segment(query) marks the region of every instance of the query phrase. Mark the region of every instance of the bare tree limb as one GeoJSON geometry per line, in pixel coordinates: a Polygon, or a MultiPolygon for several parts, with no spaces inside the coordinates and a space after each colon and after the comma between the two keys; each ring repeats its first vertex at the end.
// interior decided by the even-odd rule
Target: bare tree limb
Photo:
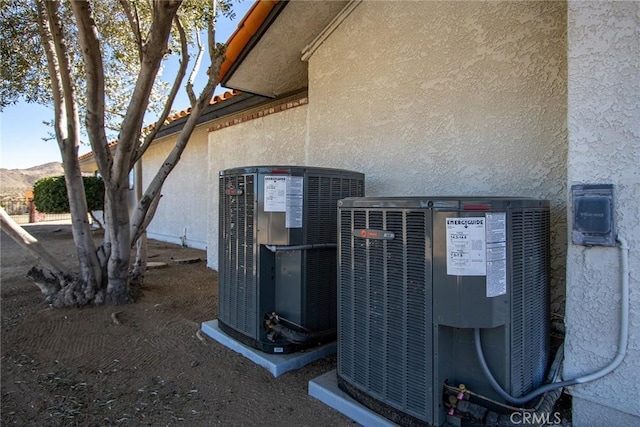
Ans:
{"type": "Polygon", "coordinates": [[[178,16],[176,14],[174,21],[180,35],[181,43],[181,56],[180,65],[175,78],[171,89],[162,111],[156,122],[151,128],[149,132],[145,137],[143,142],[136,150],[131,160],[131,168],[139,160],[152,142],[167,118],[171,110],[174,101],[185,75],[189,60],[187,43],[185,33],[178,16]]]}
{"type": "Polygon", "coordinates": [[[208,106],[214,90],[218,83],[219,70],[222,63],[222,58],[217,58],[210,71],[208,81],[190,114],[178,137],[174,147],[165,160],[162,166],[149,185],[132,216],[131,221],[131,245],[133,245],[144,229],[145,223],[149,221],[152,216],[148,214],[153,205],[155,199],[157,198],[166,179],[170,173],[176,166],[203,111],[208,106]]]}
{"type": "Polygon", "coordinates": [[[42,247],[38,240],[17,224],[6,212],[4,208],[0,207],[0,221],[2,226],[2,230],[17,243],[31,253],[36,259],[41,260],[51,267],[54,271],[53,272],[61,281],[70,276],[70,273],[66,267],[52,255],[42,247]]]}
{"type": "Polygon", "coordinates": [[[139,56],[139,60],[142,61],[142,39],[137,10],[135,3],[133,5],[134,11],[132,11],[132,4],[127,0],[119,0],[120,3],[124,10],[130,25],[135,38],[139,56]]]}
{"type": "Polygon", "coordinates": [[[108,142],[105,130],[105,94],[104,67],[100,44],[89,4],[86,0],[73,0],[71,4],[78,28],[79,40],[84,59],[87,85],[86,92],[86,128],[100,173],[104,179],[105,185],[111,185],[111,175],[112,155],[108,146],[108,142]]]}
{"type": "Polygon", "coordinates": [[[214,51],[216,42],[215,35],[215,26],[217,10],[217,6],[218,0],[213,0],[212,3],[213,9],[211,14],[208,18],[207,25],[208,26],[207,37],[210,63],[213,64],[215,57],[214,51]]]}
{"type": "Polygon", "coordinates": [[[94,222],[98,225],[100,229],[104,229],[104,227],[103,225],[94,214],[93,211],[90,211],[88,212],[94,222]]]}
{"type": "Polygon", "coordinates": [[[155,196],[151,203],[144,219],[142,223],[142,226],[135,230],[135,233],[132,233],[133,238],[132,239],[132,245],[142,235],[147,228],[153,218],[158,207],[160,201],[162,197],[162,194],[158,192],[155,196]]]}
{"type": "MultiPolygon", "coordinates": [[[[194,66],[187,80],[186,90],[192,107],[196,103],[197,99],[193,90],[193,83],[198,72],[200,67],[202,58],[204,53],[204,49],[200,39],[200,35],[198,31],[196,31],[196,39],[198,48],[198,52],[194,66]]],[[[186,39],[181,33],[181,40],[183,45],[183,49],[186,49],[186,39]]],[[[184,30],[181,31],[184,33],[184,30]]]]}
{"type": "Polygon", "coordinates": [[[149,102],[149,98],[162,60],[167,50],[167,44],[172,22],[177,11],[182,2],[181,0],[155,0],[152,4],[153,19],[147,40],[143,45],[143,57],[135,86],[123,121],[116,149],[113,168],[114,178],[118,185],[124,186],[127,181],[128,174],[135,162],[131,161],[140,139],[141,130],[145,113],[149,102]]]}
{"type": "MultiPolygon", "coordinates": [[[[36,2],[38,17],[38,23],[47,61],[52,90],[54,113],[54,126],[56,130],[57,141],[61,152],[63,151],[62,141],[66,137],[67,131],[67,117],[63,113],[65,109],[62,78],[60,70],[61,66],[56,55],[56,47],[48,17],[48,13],[44,10],[45,4],[41,0],[36,2]]],[[[58,6],[53,1],[48,6],[58,6]]]]}
{"type": "Polygon", "coordinates": [[[211,59],[211,63],[208,73],[208,81],[193,107],[191,113],[179,134],[173,149],[166,158],[163,165],[152,180],[132,215],[130,223],[131,231],[131,246],[135,243],[144,230],[147,219],[153,217],[148,215],[153,205],[154,201],[158,196],[167,177],[177,164],[202,113],[209,104],[215,88],[218,83],[219,72],[225,55],[226,47],[222,44],[215,45],[215,20],[216,0],[213,3],[214,10],[208,22],[209,55],[211,59]]]}

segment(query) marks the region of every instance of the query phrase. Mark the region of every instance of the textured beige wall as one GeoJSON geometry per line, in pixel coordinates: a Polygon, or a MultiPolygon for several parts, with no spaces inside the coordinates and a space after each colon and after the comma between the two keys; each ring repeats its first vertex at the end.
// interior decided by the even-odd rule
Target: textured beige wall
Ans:
{"type": "MultiPolygon", "coordinates": [[[[640,2],[594,2],[570,1],[568,11],[568,68],[569,72],[568,115],[569,142],[568,185],[589,183],[614,184],[616,203],[615,216],[617,232],[630,242],[630,323],[628,353],[622,365],[612,373],[597,381],[571,388],[574,404],[573,425],[640,425],[640,267],[640,228],[638,224],[640,210],[640,2]]],[[[619,327],[620,287],[620,254],[617,249],[598,247],[590,248],[569,244],[567,264],[567,337],[565,345],[564,376],[570,378],[591,373],[608,364],[616,353],[619,327]]]]}
{"type": "Polygon", "coordinates": [[[553,208],[553,265],[554,272],[553,311],[562,311],[566,238],[566,4],[562,2],[377,2],[362,2],[311,57],[309,67],[309,164],[357,170],[366,174],[367,195],[507,195],[549,198],[553,208]]]}
{"type": "MultiPolygon", "coordinates": [[[[181,237],[186,236],[185,244],[189,247],[206,249],[207,223],[207,206],[209,198],[205,192],[208,187],[207,142],[208,133],[206,125],[201,125],[195,129],[187,146],[180,160],[165,182],[162,192],[165,196],[161,200],[154,218],[148,228],[148,236],[158,240],[181,244],[181,237]]],[[[156,174],[175,143],[177,135],[171,135],[154,142],[145,154],[143,164],[143,191],[156,174]]]]}
{"type": "Polygon", "coordinates": [[[208,188],[208,238],[207,264],[209,268],[218,269],[218,187],[219,171],[235,167],[263,165],[305,165],[305,153],[307,105],[297,107],[225,128],[209,133],[208,165],[209,169],[209,185],[202,188],[208,188]]]}

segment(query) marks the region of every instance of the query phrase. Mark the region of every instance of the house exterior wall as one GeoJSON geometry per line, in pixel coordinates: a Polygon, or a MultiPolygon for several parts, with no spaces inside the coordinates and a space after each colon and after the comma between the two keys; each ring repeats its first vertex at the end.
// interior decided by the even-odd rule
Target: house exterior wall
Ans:
{"type": "MultiPolygon", "coordinates": [[[[570,388],[573,399],[573,426],[610,425],[640,425],[640,339],[640,228],[638,224],[640,211],[640,2],[592,2],[570,1],[568,7],[568,127],[569,131],[568,184],[600,183],[615,185],[615,217],[617,232],[628,240],[630,248],[630,323],[628,352],[621,366],[612,373],[597,381],[570,388]]],[[[567,260],[567,311],[566,315],[567,337],[565,345],[564,378],[570,378],[591,373],[607,365],[615,356],[619,331],[621,270],[619,250],[614,248],[577,246],[569,243],[567,260]]]]}
{"type": "Polygon", "coordinates": [[[207,266],[214,269],[218,269],[218,228],[219,172],[234,167],[265,165],[305,165],[305,156],[307,105],[303,104],[299,106],[227,127],[216,130],[209,133],[208,168],[209,178],[207,187],[209,195],[208,211],[209,225],[207,237],[209,244],[207,255],[207,266]]]}
{"type": "Polygon", "coordinates": [[[565,251],[566,247],[566,4],[561,2],[362,2],[309,58],[309,131],[308,164],[350,169],[366,173],[366,195],[504,195],[551,199],[553,234],[553,311],[561,312],[563,308],[565,251]]]}
{"type": "MultiPolygon", "coordinates": [[[[210,198],[204,192],[208,187],[207,144],[208,132],[206,124],[196,127],[178,163],[165,182],[161,194],[171,195],[161,199],[155,215],[148,228],[148,237],[162,241],[185,245],[193,248],[206,249],[207,223],[207,205],[210,198]]],[[[148,149],[143,158],[142,176],[143,192],[157,173],[169,153],[175,144],[177,134],[173,134],[155,141],[148,149]]]]}

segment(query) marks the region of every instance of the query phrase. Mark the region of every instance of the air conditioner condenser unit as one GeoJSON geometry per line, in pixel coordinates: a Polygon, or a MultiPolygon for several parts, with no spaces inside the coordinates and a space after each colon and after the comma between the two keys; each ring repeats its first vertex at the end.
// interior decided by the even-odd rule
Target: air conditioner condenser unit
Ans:
{"type": "Polygon", "coordinates": [[[522,396],[544,382],[549,360],[549,202],[544,200],[516,198],[458,197],[350,198],[338,202],[338,386],[357,400],[400,425],[419,424],[441,426],[446,422],[449,409],[443,399],[443,384],[465,384],[467,388],[498,402],[503,402],[483,373],[474,348],[474,329],[480,329],[487,362],[497,381],[513,396],[522,396]]]}
{"type": "Polygon", "coordinates": [[[219,278],[218,325],[223,332],[240,342],[267,353],[289,353],[307,347],[335,340],[337,320],[336,298],[337,278],[337,203],[341,198],[364,196],[364,174],[338,169],[295,166],[249,166],[220,171],[219,184],[219,278]]]}

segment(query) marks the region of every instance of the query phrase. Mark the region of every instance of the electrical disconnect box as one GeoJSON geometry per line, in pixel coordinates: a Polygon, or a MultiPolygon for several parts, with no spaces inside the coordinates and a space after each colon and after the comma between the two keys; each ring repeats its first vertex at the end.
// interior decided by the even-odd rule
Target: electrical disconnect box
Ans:
{"type": "Polygon", "coordinates": [[[588,246],[616,246],[616,240],[614,222],[614,189],[612,184],[594,184],[590,185],[572,185],[572,201],[573,217],[572,240],[573,244],[588,246]]]}

